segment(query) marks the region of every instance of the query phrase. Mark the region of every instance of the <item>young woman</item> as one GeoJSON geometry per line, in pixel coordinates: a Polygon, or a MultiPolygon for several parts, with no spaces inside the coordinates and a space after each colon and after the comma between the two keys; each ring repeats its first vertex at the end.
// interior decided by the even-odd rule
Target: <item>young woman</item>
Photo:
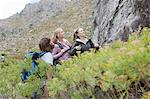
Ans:
{"type": "Polygon", "coordinates": [[[41,51],[46,52],[41,58],[41,59],[47,63],[51,64],[52,66],[53,64],[53,57],[51,52],[52,48],[51,50],[50,39],[48,38],[42,38],[39,43],[39,47],[41,51]]]}
{"type": "Polygon", "coordinates": [[[86,51],[89,51],[90,48],[97,48],[98,50],[98,44],[93,44],[93,43],[90,38],[89,41],[86,37],[84,30],[82,28],[78,28],[74,33],[74,39],[73,37],[74,42],[72,46],[70,51],[70,55],[73,55],[71,56],[76,55],[77,55],[77,51],[80,51],[82,53],[86,51]]]}
{"type": "Polygon", "coordinates": [[[68,49],[69,51],[71,44],[67,41],[69,40],[65,39],[64,34],[64,32],[62,28],[58,28],[55,30],[55,34],[53,40],[53,41],[55,44],[54,48],[53,49],[52,54],[54,57],[54,58],[56,61],[57,59],[56,63],[55,62],[54,60],[54,65],[55,63],[56,65],[58,61],[59,63],[60,62],[66,60],[67,60],[71,57],[70,56],[68,52],[68,49]]]}

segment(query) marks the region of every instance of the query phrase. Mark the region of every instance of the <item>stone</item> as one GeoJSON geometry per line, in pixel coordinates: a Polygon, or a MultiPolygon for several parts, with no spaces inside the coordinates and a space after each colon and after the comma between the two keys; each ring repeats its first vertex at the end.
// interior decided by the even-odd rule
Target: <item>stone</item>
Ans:
{"type": "Polygon", "coordinates": [[[129,35],[133,32],[139,34],[142,28],[145,27],[150,27],[150,0],[94,0],[94,11],[93,30],[93,34],[92,38],[93,42],[99,43],[101,45],[106,42],[111,42],[117,39],[121,39],[123,41],[127,41],[129,37],[129,35]]]}

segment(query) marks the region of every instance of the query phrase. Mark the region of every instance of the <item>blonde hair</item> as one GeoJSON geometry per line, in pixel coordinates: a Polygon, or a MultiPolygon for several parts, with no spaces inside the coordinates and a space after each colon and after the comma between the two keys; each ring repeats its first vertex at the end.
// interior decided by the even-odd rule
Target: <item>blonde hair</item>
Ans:
{"type": "Polygon", "coordinates": [[[64,29],[60,28],[57,28],[54,32],[53,42],[55,45],[58,39],[58,34],[64,29]]]}
{"type": "Polygon", "coordinates": [[[60,28],[57,28],[54,32],[54,38],[58,39],[56,38],[58,38],[58,33],[59,33],[64,29],[60,28]]]}

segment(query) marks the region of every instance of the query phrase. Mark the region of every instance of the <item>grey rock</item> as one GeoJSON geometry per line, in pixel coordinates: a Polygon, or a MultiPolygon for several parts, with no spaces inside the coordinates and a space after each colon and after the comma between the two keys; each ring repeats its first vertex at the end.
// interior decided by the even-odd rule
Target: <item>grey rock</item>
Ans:
{"type": "Polygon", "coordinates": [[[100,43],[100,45],[101,45],[106,42],[110,42],[116,40],[116,39],[120,39],[124,41],[127,41],[128,38],[130,33],[134,32],[139,33],[142,28],[145,27],[150,27],[150,0],[94,0],[94,12],[93,29],[93,33],[92,40],[96,43],[100,43]]]}

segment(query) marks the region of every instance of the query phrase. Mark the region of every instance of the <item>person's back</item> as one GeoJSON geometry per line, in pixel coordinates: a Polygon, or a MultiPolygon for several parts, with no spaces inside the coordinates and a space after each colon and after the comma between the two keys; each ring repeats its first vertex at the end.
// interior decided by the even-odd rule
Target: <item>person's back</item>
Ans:
{"type": "Polygon", "coordinates": [[[41,58],[42,60],[49,64],[53,65],[53,57],[51,51],[50,39],[48,38],[42,38],[40,41],[39,46],[40,50],[46,52],[41,58]]]}
{"type": "Polygon", "coordinates": [[[53,65],[53,58],[52,53],[48,52],[44,54],[41,58],[42,60],[49,64],[53,65]]]}

